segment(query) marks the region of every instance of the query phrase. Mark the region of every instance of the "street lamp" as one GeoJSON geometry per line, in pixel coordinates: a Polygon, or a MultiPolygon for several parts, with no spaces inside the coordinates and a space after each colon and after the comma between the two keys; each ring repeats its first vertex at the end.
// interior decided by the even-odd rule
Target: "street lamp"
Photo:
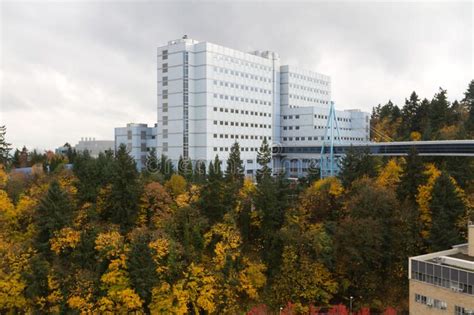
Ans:
{"type": "Polygon", "coordinates": [[[350,296],[350,314],[352,315],[352,310],[353,298],[354,300],[353,296],[350,296]]]}
{"type": "Polygon", "coordinates": [[[280,309],[280,313],[279,314],[281,315],[282,313],[283,307],[281,305],[280,309]]]}

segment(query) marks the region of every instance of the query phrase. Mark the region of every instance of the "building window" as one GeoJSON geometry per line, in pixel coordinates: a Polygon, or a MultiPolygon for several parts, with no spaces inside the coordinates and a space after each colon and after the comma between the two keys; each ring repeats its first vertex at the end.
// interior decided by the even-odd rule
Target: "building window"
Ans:
{"type": "Polygon", "coordinates": [[[167,63],[163,63],[162,68],[162,73],[167,73],[168,71],[168,64],[167,63]]]}
{"type": "Polygon", "coordinates": [[[132,139],[132,132],[133,131],[129,130],[127,132],[127,139],[130,140],[132,139]]]}
{"type": "Polygon", "coordinates": [[[162,85],[164,86],[168,86],[168,77],[163,77],[162,80],[162,85]]]}
{"type": "Polygon", "coordinates": [[[168,142],[163,142],[163,150],[161,151],[165,152],[168,152],[168,142]]]}
{"type": "Polygon", "coordinates": [[[162,112],[168,112],[168,103],[163,103],[162,112]]]}

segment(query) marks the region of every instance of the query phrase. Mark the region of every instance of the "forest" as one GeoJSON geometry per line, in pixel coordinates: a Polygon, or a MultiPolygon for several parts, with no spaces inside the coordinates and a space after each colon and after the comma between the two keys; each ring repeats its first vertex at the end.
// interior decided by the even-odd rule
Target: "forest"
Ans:
{"type": "MultiPolygon", "coordinates": [[[[361,314],[395,314],[408,310],[408,257],[449,248],[453,245],[465,242],[467,221],[473,219],[474,189],[474,159],[467,157],[421,157],[414,149],[406,157],[386,158],[370,156],[366,150],[351,149],[341,162],[339,176],[320,179],[316,173],[294,182],[274,173],[271,167],[271,145],[264,139],[258,153],[257,163],[261,166],[254,179],[245,177],[238,142],[233,145],[224,171],[219,155],[208,165],[191,163],[183,160],[175,167],[165,155],[158,158],[151,151],[147,170],[139,172],[124,146],[95,157],[71,149],[64,155],[10,149],[6,127],[0,129],[0,313],[44,313],[229,314],[317,314],[323,310],[331,314],[344,314],[352,295],[354,309],[361,314]],[[32,165],[33,171],[30,175],[15,170],[32,165]]],[[[373,141],[451,139],[474,139],[474,81],[471,81],[461,101],[447,102],[447,91],[440,89],[431,100],[420,100],[414,91],[401,108],[389,102],[375,107],[372,116],[373,141]]]]}

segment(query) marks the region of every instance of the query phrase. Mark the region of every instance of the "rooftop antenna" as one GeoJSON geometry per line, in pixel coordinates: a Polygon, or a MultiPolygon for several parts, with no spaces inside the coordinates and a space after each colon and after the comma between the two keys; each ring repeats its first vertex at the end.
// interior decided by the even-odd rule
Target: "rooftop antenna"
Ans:
{"type": "Polygon", "coordinates": [[[334,176],[336,171],[336,162],[334,155],[334,146],[335,142],[340,143],[340,133],[337,121],[334,102],[332,100],[330,103],[329,113],[324,136],[321,148],[321,152],[320,154],[321,158],[320,165],[320,175],[321,179],[330,176],[334,176]],[[328,143],[329,153],[326,152],[326,147],[328,143]],[[329,143],[326,142],[329,141],[329,143]]]}

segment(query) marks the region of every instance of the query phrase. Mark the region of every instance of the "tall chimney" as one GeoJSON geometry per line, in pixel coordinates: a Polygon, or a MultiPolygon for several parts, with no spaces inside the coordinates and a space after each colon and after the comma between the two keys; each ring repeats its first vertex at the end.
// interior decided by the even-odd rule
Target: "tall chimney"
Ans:
{"type": "Polygon", "coordinates": [[[468,227],[468,255],[472,257],[474,257],[474,224],[470,221],[469,220],[468,227]]]}

